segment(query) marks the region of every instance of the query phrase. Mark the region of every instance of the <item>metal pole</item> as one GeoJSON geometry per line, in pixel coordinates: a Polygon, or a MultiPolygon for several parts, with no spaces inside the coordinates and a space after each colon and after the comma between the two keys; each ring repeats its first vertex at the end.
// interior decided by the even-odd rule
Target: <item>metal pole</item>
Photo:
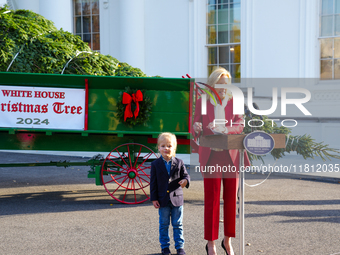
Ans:
{"type": "Polygon", "coordinates": [[[239,188],[239,218],[240,234],[239,253],[240,255],[244,255],[244,246],[245,248],[244,241],[244,172],[242,166],[243,168],[244,162],[244,149],[239,149],[240,157],[239,167],[240,165],[239,183],[240,187],[239,188]]]}

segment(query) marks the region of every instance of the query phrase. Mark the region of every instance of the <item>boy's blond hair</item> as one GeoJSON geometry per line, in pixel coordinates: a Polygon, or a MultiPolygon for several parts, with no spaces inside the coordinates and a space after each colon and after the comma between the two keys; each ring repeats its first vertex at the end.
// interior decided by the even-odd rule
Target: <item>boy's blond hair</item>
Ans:
{"type": "Polygon", "coordinates": [[[157,149],[160,144],[160,143],[166,139],[170,140],[172,145],[173,145],[174,149],[172,157],[173,156],[177,155],[176,154],[177,144],[177,139],[175,135],[169,132],[165,132],[161,133],[158,137],[157,142],[157,149]]]}

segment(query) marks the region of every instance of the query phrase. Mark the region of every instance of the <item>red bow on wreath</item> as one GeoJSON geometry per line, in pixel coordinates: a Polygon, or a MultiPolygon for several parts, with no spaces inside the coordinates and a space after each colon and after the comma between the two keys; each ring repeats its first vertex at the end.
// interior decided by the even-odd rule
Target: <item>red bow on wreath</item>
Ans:
{"type": "Polygon", "coordinates": [[[139,102],[143,100],[143,95],[141,91],[139,90],[134,94],[133,92],[132,96],[125,92],[123,94],[123,101],[122,99],[123,104],[127,104],[124,114],[124,120],[125,122],[127,118],[129,118],[133,117],[133,114],[131,110],[131,104],[133,100],[136,104],[136,108],[134,112],[135,120],[139,113],[139,102]]]}

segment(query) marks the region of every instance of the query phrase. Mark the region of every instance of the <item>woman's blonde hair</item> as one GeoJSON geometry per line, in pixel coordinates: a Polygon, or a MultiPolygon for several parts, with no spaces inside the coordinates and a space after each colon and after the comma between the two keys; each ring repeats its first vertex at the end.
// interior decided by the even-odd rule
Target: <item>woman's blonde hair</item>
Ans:
{"type": "Polygon", "coordinates": [[[227,77],[226,81],[228,85],[229,84],[231,83],[231,79],[232,79],[231,75],[226,69],[222,67],[218,67],[211,73],[208,79],[207,84],[213,87],[215,87],[215,85],[221,77],[223,75],[227,77]]]}
{"type": "Polygon", "coordinates": [[[177,147],[177,139],[175,135],[169,132],[163,132],[165,133],[161,133],[158,137],[157,142],[157,149],[158,147],[162,141],[166,140],[166,139],[171,141],[171,143],[173,146],[174,148],[172,157],[173,156],[175,156],[177,147]]]}
{"type": "MultiPolygon", "coordinates": [[[[218,82],[222,75],[224,75],[226,78],[226,83],[229,84],[231,83],[232,78],[230,73],[225,68],[221,67],[217,67],[210,75],[208,79],[207,84],[215,88],[215,84],[218,82]]],[[[217,99],[214,93],[209,89],[208,90],[214,95],[215,99],[217,99]]],[[[230,98],[233,96],[229,93],[226,95],[230,98]]],[[[208,98],[211,98],[209,97],[211,96],[207,95],[208,98]]]]}

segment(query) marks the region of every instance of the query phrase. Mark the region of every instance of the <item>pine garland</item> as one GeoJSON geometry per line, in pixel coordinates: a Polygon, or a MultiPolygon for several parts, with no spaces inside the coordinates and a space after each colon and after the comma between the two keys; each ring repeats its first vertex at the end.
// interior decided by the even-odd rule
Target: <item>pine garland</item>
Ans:
{"type": "Polygon", "coordinates": [[[59,30],[54,26],[53,22],[34,12],[26,10],[9,10],[7,6],[0,8],[0,56],[2,60],[0,63],[0,72],[5,72],[16,54],[20,52],[10,67],[9,72],[46,73],[61,74],[65,65],[71,58],[72,60],[65,69],[64,74],[90,75],[107,76],[124,76],[143,77],[147,76],[138,68],[134,68],[126,63],[121,63],[115,58],[109,55],[104,55],[90,49],[87,43],[83,42],[80,37],[61,29],[59,30]],[[79,54],[77,57],[77,52],[86,52],[79,54]]]}

